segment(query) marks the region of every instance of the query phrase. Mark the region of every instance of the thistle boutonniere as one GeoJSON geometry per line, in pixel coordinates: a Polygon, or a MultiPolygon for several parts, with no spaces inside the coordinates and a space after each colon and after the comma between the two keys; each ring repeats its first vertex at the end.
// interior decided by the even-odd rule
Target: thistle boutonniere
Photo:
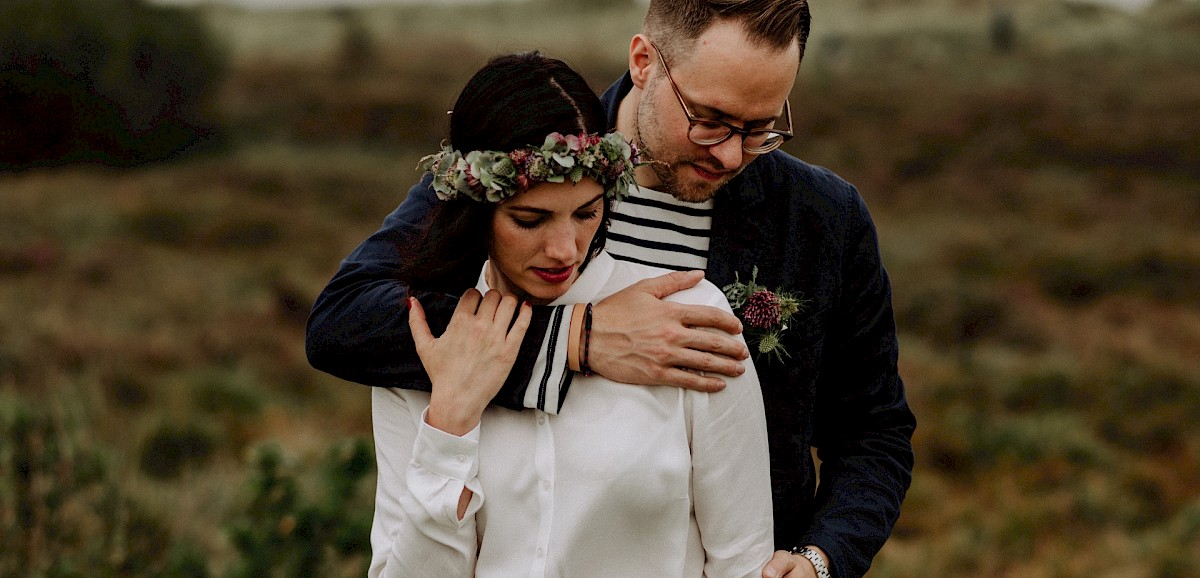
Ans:
{"type": "Polygon", "coordinates": [[[755,282],[758,270],[756,265],[752,270],[750,281],[744,283],[735,275],[735,282],[725,286],[723,290],[733,310],[743,322],[746,340],[750,347],[760,355],[766,354],[782,362],[782,358],[790,355],[783,346],[781,340],[782,334],[788,327],[788,321],[797,313],[807,306],[808,300],[797,294],[778,290],[773,291],[755,282]]]}

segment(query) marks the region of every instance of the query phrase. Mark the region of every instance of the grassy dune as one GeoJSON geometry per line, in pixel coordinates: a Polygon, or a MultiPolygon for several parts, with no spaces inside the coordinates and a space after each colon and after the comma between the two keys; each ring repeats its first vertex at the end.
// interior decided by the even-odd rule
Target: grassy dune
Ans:
{"type": "MultiPolygon", "coordinates": [[[[1200,237],[1200,39],[1200,6],[1189,0],[1163,1],[1142,13],[1125,13],[1077,3],[1013,0],[1001,16],[984,0],[814,1],[815,28],[793,99],[798,135],[786,149],[855,182],[873,210],[895,291],[904,376],[918,419],[916,477],[894,537],[878,558],[871,577],[1168,577],[1200,576],[1200,237]]],[[[202,9],[235,60],[219,104],[233,137],[228,149],[207,156],[124,171],[85,166],[0,175],[0,430],[14,433],[20,416],[36,416],[42,432],[23,445],[0,435],[0,576],[27,575],[16,562],[29,562],[34,575],[73,575],[53,559],[125,561],[113,575],[204,575],[186,562],[204,557],[210,576],[231,573],[242,558],[230,531],[254,506],[258,448],[276,443],[289,473],[309,495],[320,494],[323,456],[341,440],[370,437],[368,390],[311,370],[303,356],[303,321],[313,299],[346,253],[379,225],[417,175],[411,167],[444,136],[444,112],[469,73],[498,51],[537,48],[568,59],[601,90],[623,69],[625,43],[639,25],[639,7],[534,2],[494,6],[257,12],[215,7],[202,9]],[[29,483],[12,465],[28,447],[52,448],[29,483]],[[28,517],[14,505],[31,495],[44,497],[28,517]],[[79,482],[94,470],[104,484],[79,482]],[[121,498],[104,503],[102,487],[121,498]]],[[[348,554],[324,565],[324,575],[358,575],[363,558],[348,554]]],[[[370,516],[370,479],[351,491],[354,507],[370,516]]],[[[283,514],[270,532],[294,537],[296,520],[283,514]]]]}

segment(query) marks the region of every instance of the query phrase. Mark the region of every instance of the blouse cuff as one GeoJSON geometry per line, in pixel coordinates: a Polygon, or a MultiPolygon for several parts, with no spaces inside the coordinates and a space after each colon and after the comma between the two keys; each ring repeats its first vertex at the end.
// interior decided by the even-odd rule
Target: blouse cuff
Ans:
{"type": "Polygon", "coordinates": [[[417,436],[412,455],[413,464],[433,473],[447,478],[464,482],[476,478],[478,471],[478,447],[480,432],[479,423],[469,432],[461,437],[450,434],[428,424],[426,420],[427,407],[422,413],[417,436]]]}

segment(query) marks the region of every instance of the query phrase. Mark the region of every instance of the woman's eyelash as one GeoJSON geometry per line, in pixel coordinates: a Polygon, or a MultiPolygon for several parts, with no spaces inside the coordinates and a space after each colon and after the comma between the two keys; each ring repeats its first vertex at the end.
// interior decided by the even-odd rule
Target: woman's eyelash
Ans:
{"type": "MultiPolygon", "coordinates": [[[[513,222],[519,227],[525,229],[533,229],[540,225],[545,219],[541,218],[530,220],[513,217],[513,222]]],[[[581,220],[589,220],[598,216],[600,212],[600,208],[596,208],[585,211],[581,211],[574,213],[574,218],[581,220]]]]}

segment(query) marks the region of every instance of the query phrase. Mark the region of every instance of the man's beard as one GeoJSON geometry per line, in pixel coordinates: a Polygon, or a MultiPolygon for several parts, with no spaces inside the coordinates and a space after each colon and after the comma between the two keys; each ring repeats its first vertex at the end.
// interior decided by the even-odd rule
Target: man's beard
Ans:
{"type": "Polygon", "coordinates": [[[676,159],[672,161],[661,160],[654,150],[646,145],[639,128],[637,136],[638,145],[642,158],[649,161],[649,166],[655,173],[660,183],[661,191],[670,194],[681,201],[691,203],[699,203],[708,201],[714,196],[718,189],[725,185],[735,175],[731,175],[720,181],[711,183],[698,181],[687,184],[682,183],[679,177],[680,170],[690,164],[696,163],[702,166],[709,166],[713,163],[699,163],[702,159],[676,159]]]}

